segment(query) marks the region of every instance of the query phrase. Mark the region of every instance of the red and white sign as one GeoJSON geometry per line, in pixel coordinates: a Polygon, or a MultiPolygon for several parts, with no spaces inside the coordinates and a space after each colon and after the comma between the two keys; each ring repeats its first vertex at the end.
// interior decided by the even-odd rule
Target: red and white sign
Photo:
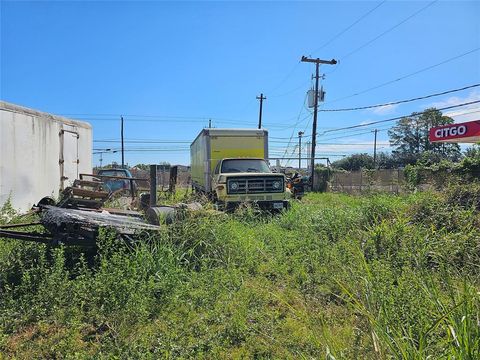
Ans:
{"type": "Polygon", "coordinates": [[[452,124],[436,127],[431,128],[429,132],[429,138],[430,142],[443,142],[466,143],[475,143],[480,142],[480,120],[468,122],[452,124]]]}

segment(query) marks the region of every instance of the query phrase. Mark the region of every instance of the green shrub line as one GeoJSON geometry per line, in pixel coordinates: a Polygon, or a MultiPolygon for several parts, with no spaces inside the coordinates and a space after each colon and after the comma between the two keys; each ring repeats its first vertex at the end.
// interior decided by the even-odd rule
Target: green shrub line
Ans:
{"type": "Polygon", "coordinates": [[[459,185],[441,193],[426,192],[401,195],[371,194],[367,196],[310,193],[300,202],[293,202],[291,210],[278,215],[266,215],[248,207],[231,214],[219,214],[208,211],[190,216],[170,226],[163,226],[157,234],[138,234],[133,245],[125,246],[108,228],[101,231],[98,248],[94,253],[76,248],[49,248],[43,245],[3,239],[0,243],[0,358],[130,359],[189,358],[342,359],[480,359],[480,218],[477,187],[459,185]]]}
{"type": "Polygon", "coordinates": [[[410,189],[416,189],[420,184],[427,183],[432,183],[437,189],[441,189],[450,184],[459,184],[478,183],[480,180],[480,157],[466,157],[459,162],[452,162],[447,160],[443,160],[438,163],[432,164],[425,164],[407,165],[405,168],[405,175],[407,183],[410,189]]]}

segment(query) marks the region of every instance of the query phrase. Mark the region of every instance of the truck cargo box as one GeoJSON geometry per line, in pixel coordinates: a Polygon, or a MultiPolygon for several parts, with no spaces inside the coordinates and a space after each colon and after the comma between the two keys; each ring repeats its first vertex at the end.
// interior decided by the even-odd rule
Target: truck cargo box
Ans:
{"type": "Polygon", "coordinates": [[[219,161],[226,158],[237,158],[241,157],[250,158],[257,158],[268,159],[268,131],[263,129],[228,129],[204,128],[196,138],[191,145],[191,166],[192,186],[198,190],[206,192],[211,192],[211,187],[212,173],[219,161]]]}

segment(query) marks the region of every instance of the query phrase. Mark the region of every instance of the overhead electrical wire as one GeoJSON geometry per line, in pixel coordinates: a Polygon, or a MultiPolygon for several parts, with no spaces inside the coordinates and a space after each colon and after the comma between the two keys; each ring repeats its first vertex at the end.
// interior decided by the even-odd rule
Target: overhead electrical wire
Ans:
{"type": "MultiPolygon", "coordinates": [[[[380,126],[381,127],[369,125],[364,127],[353,129],[347,131],[341,135],[332,137],[322,137],[322,142],[318,142],[317,145],[329,145],[350,146],[373,145],[370,143],[328,143],[324,141],[329,141],[354,137],[369,134],[371,134],[375,128],[379,133],[387,131],[394,127],[394,125],[380,126]]],[[[467,115],[476,113],[480,113],[480,110],[473,111],[469,111],[460,113],[453,115],[454,117],[459,116],[467,115]]],[[[311,137],[311,133],[303,136],[304,137],[311,137]]],[[[387,144],[381,144],[385,147],[391,147],[387,144]]],[[[285,156],[284,152],[282,150],[282,156],[285,156]]],[[[287,137],[282,139],[288,139],[287,137]]]]}
{"type": "MultiPolygon", "coordinates": [[[[189,149],[157,149],[151,148],[153,149],[124,149],[124,152],[186,152],[191,150],[189,149]]],[[[121,152],[121,149],[114,150],[108,151],[111,149],[94,149],[94,152],[111,153],[116,153],[121,152]]]]}
{"type": "MultiPolygon", "coordinates": [[[[324,137],[324,132],[317,134],[320,136],[322,136],[321,141],[329,141],[338,139],[342,139],[359,136],[372,133],[375,128],[379,132],[383,132],[388,130],[394,127],[394,125],[380,126],[373,126],[377,124],[364,124],[366,125],[359,128],[352,129],[345,131],[342,135],[333,137],[324,137]]],[[[475,113],[480,113],[480,110],[471,111],[463,112],[453,115],[449,115],[455,117],[460,116],[467,115],[475,113]]],[[[302,138],[307,138],[311,137],[311,134],[304,134],[302,138]]],[[[275,139],[282,139],[287,140],[290,138],[277,138],[275,139]]],[[[344,146],[348,144],[342,143],[337,143],[344,146]]],[[[317,145],[321,144],[326,145],[325,143],[318,143],[317,141],[317,145]]],[[[334,128],[333,130],[338,130],[338,128],[334,128]]],[[[449,116],[447,113],[443,115],[449,116]]],[[[274,142],[273,140],[269,142],[274,142]]]]}
{"type": "Polygon", "coordinates": [[[408,74],[400,77],[372,87],[366,89],[344,97],[338,98],[324,103],[329,104],[350,98],[356,96],[372,91],[399,81],[403,80],[434,68],[452,61],[463,57],[480,50],[480,46],[464,53],[452,57],[440,62],[426,67],[408,74]]]}
{"type": "Polygon", "coordinates": [[[312,53],[314,53],[324,48],[330,44],[335,40],[341,36],[369,15],[381,6],[387,1],[385,0],[380,3],[371,9],[356,20],[351,24],[338,33],[318,48],[312,51],[312,53]]]}
{"type": "MultiPolygon", "coordinates": [[[[400,119],[406,117],[411,116],[411,114],[394,118],[382,120],[378,122],[373,122],[362,124],[346,127],[329,129],[325,131],[316,133],[318,136],[322,136],[322,141],[327,141],[349,137],[357,136],[370,133],[375,129],[379,131],[383,131],[391,129],[395,125],[389,126],[391,125],[380,127],[376,126],[379,122],[384,123],[400,119]],[[323,136],[330,132],[342,131],[340,130],[347,130],[341,136],[324,138],[323,136]]],[[[466,106],[480,102],[480,100],[451,106],[438,109],[436,110],[446,110],[452,108],[466,106]]],[[[451,116],[455,117],[460,116],[476,113],[480,113],[480,110],[475,110],[473,111],[469,111],[456,114],[451,116]]],[[[302,138],[308,138],[312,136],[311,134],[305,134],[302,138]]],[[[427,111],[416,113],[419,116],[427,111]]],[[[447,113],[443,115],[449,116],[447,113]]]]}
{"type": "MultiPolygon", "coordinates": [[[[340,136],[332,137],[323,140],[327,140],[329,141],[339,139],[343,139],[345,138],[358,136],[367,134],[371,134],[373,132],[371,129],[367,131],[350,134],[344,134],[340,136]]],[[[377,129],[377,132],[383,132],[388,130],[393,127],[389,126],[389,127],[380,129],[377,129]]]]}
{"type": "Polygon", "coordinates": [[[156,115],[134,114],[126,114],[104,113],[64,113],[60,115],[67,116],[80,116],[111,117],[115,117],[118,119],[123,116],[124,117],[128,117],[133,118],[131,117],[150,118],[158,118],[179,119],[192,119],[203,120],[203,121],[211,119],[236,121],[235,119],[221,118],[201,116],[183,116],[161,115],[156,115]]]}
{"type": "MultiPolygon", "coordinates": [[[[387,1],[384,0],[361,16],[356,20],[348,26],[328,40],[324,44],[310,52],[313,54],[331,44],[335,40],[341,36],[373,12],[381,6],[387,1]]],[[[293,74],[301,62],[298,61],[282,80],[269,92],[272,93],[271,97],[279,97],[287,95],[301,88],[304,84],[287,91],[280,95],[274,95],[275,91],[289,79],[293,74]]]]}
{"type": "MultiPolygon", "coordinates": [[[[289,147],[291,142],[294,135],[295,130],[296,126],[304,119],[300,120],[298,120],[303,112],[304,110],[304,106],[306,103],[308,94],[305,94],[304,100],[298,115],[297,118],[297,122],[293,125],[293,129],[289,140],[288,143],[287,147],[289,147]]],[[[287,150],[286,148],[283,158],[287,154],[287,150]]],[[[309,114],[308,116],[310,116],[309,114]]]]}
{"type": "MultiPolygon", "coordinates": [[[[191,144],[191,141],[186,141],[166,140],[165,140],[143,139],[138,139],[134,140],[124,140],[124,143],[139,143],[144,144],[142,143],[149,144],[147,143],[156,144],[191,144]]],[[[93,142],[102,143],[121,143],[121,139],[116,139],[112,140],[93,140],[93,142]]]]}
{"type": "MultiPolygon", "coordinates": [[[[406,18],[392,27],[383,32],[382,33],[366,43],[357,48],[341,58],[341,60],[342,60],[350,56],[356,52],[367,46],[378,39],[401,25],[418,14],[432,5],[439,0],[434,0],[428,4],[406,18]]],[[[290,138],[289,143],[290,144],[292,138],[295,131],[296,126],[295,125],[292,134],[290,138]]],[[[373,11],[374,10],[381,5],[381,4],[372,10],[373,11]]],[[[285,154],[288,153],[286,149],[285,154]]],[[[306,131],[306,126],[305,129],[306,131]]]]}
{"type": "Polygon", "coordinates": [[[473,88],[480,86],[480,83],[471,85],[460,88],[450,90],[432,94],[403,100],[390,102],[386,103],[373,105],[356,107],[351,108],[329,109],[319,109],[318,112],[333,112],[352,111],[368,109],[389,106],[394,105],[411,102],[425,99],[429,98],[448,94],[465,90],[473,88]]]}
{"type": "Polygon", "coordinates": [[[270,98],[276,98],[281,97],[292,94],[293,93],[305,87],[306,84],[310,82],[310,80],[306,80],[308,81],[304,81],[301,85],[297,86],[294,88],[281,94],[277,95],[269,95],[270,98]]]}
{"type": "MultiPolygon", "coordinates": [[[[333,132],[350,129],[358,128],[362,127],[369,126],[376,124],[399,120],[406,117],[411,116],[411,114],[407,115],[404,115],[392,118],[376,121],[363,124],[354,125],[346,127],[339,128],[327,130],[322,133],[321,135],[328,133],[333,132]]],[[[441,111],[459,107],[466,106],[478,103],[480,103],[480,100],[475,100],[477,101],[472,101],[459,104],[436,109],[437,110],[441,111]]],[[[421,115],[431,110],[424,110],[426,111],[416,113],[416,115],[421,115]]]]}
{"type": "MultiPolygon", "coordinates": [[[[194,117],[190,118],[186,117],[178,117],[179,119],[174,121],[163,116],[147,115],[135,115],[135,117],[128,115],[124,115],[124,121],[137,122],[157,122],[180,123],[198,123],[207,122],[209,120],[215,121],[216,124],[226,124],[242,126],[246,125],[251,126],[257,125],[257,123],[248,121],[240,120],[216,118],[207,118],[207,121],[201,120],[194,117]]],[[[119,121],[120,117],[111,117],[113,115],[108,115],[109,117],[96,117],[95,114],[89,114],[89,116],[76,117],[76,119],[84,121],[119,121]]],[[[274,129],[282,130],[290,128],[292,126],[275,124],[266,122],[264,125],[274,129]]],[[[296,118],[295,115],[294,117],[282,120],[282,122],[287,122],[296,118]]],[[[100,116],[108,116],[104,114],[97,114],[100,116]]]]}
{"type": "Polygon", "coordinates": [[[342,61],[364,48],[372,43],[390,32],[400,26],[426,9],[431,6],[435,3],[439,1],[440,0],[434,0],[429,3],[421,8],[398,23],[386,30],[381,33],[372,39],[368,41],[362,45],[351,51],[342,57],[340,57],[340,61],[342,61]]]}
{"type": "MultiPolygon", "coordinates": [[[[269,156],[269,158],[277,159],[282,160],[287,160],[287,162],[285,166],[288,166],[288,163],[292,161],[297,159],[297,157],[293,156],[289,156],[288,158],[284,156],[280,156],[277,154],[270,154],[274,156],[273,157],[269,156]]],[[[316,154],[316,158],[319,157],[345,157],[349,155],[345,154],[335,154],[327,153],[323,153],[321,154],[316,154]]]]}
{"type": "MultiPolygon", "coordinates": [[[[317,142],[316,145],[329,145],[327,146],[336,145],[340,145],[345,146],[343,145],[350,146],[358,146],[367,145],[371,145],[371,143],[347,143],[329,142],[317,142]]],[[[307,147],[306,146],[306,145],[302,145],[302,149],[307,147]]],[[[281,144],[286,144],[284,143],[283,143],[281,144]]]]}

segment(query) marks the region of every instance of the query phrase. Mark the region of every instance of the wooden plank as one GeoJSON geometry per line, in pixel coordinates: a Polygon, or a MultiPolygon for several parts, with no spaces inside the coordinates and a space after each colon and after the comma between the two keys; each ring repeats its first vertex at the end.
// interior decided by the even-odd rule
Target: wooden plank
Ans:
{"type": "Polygon", "coordinates": [[[85,189],[77,188],[70,188],[71,194],[75,196],[87,197],[90,198],[99,198],[103,199],[108,197],[109,193],[108,192],[100,191],[94,191],[85,189]]]}
{"type": "Polygon", "coordinates": [[[76,179],[73,184],[73,187],[85,186],[89,186],[97,188],[102,186],[103,184],[103,182],[99,181],[81,180],[76,179]]]}

